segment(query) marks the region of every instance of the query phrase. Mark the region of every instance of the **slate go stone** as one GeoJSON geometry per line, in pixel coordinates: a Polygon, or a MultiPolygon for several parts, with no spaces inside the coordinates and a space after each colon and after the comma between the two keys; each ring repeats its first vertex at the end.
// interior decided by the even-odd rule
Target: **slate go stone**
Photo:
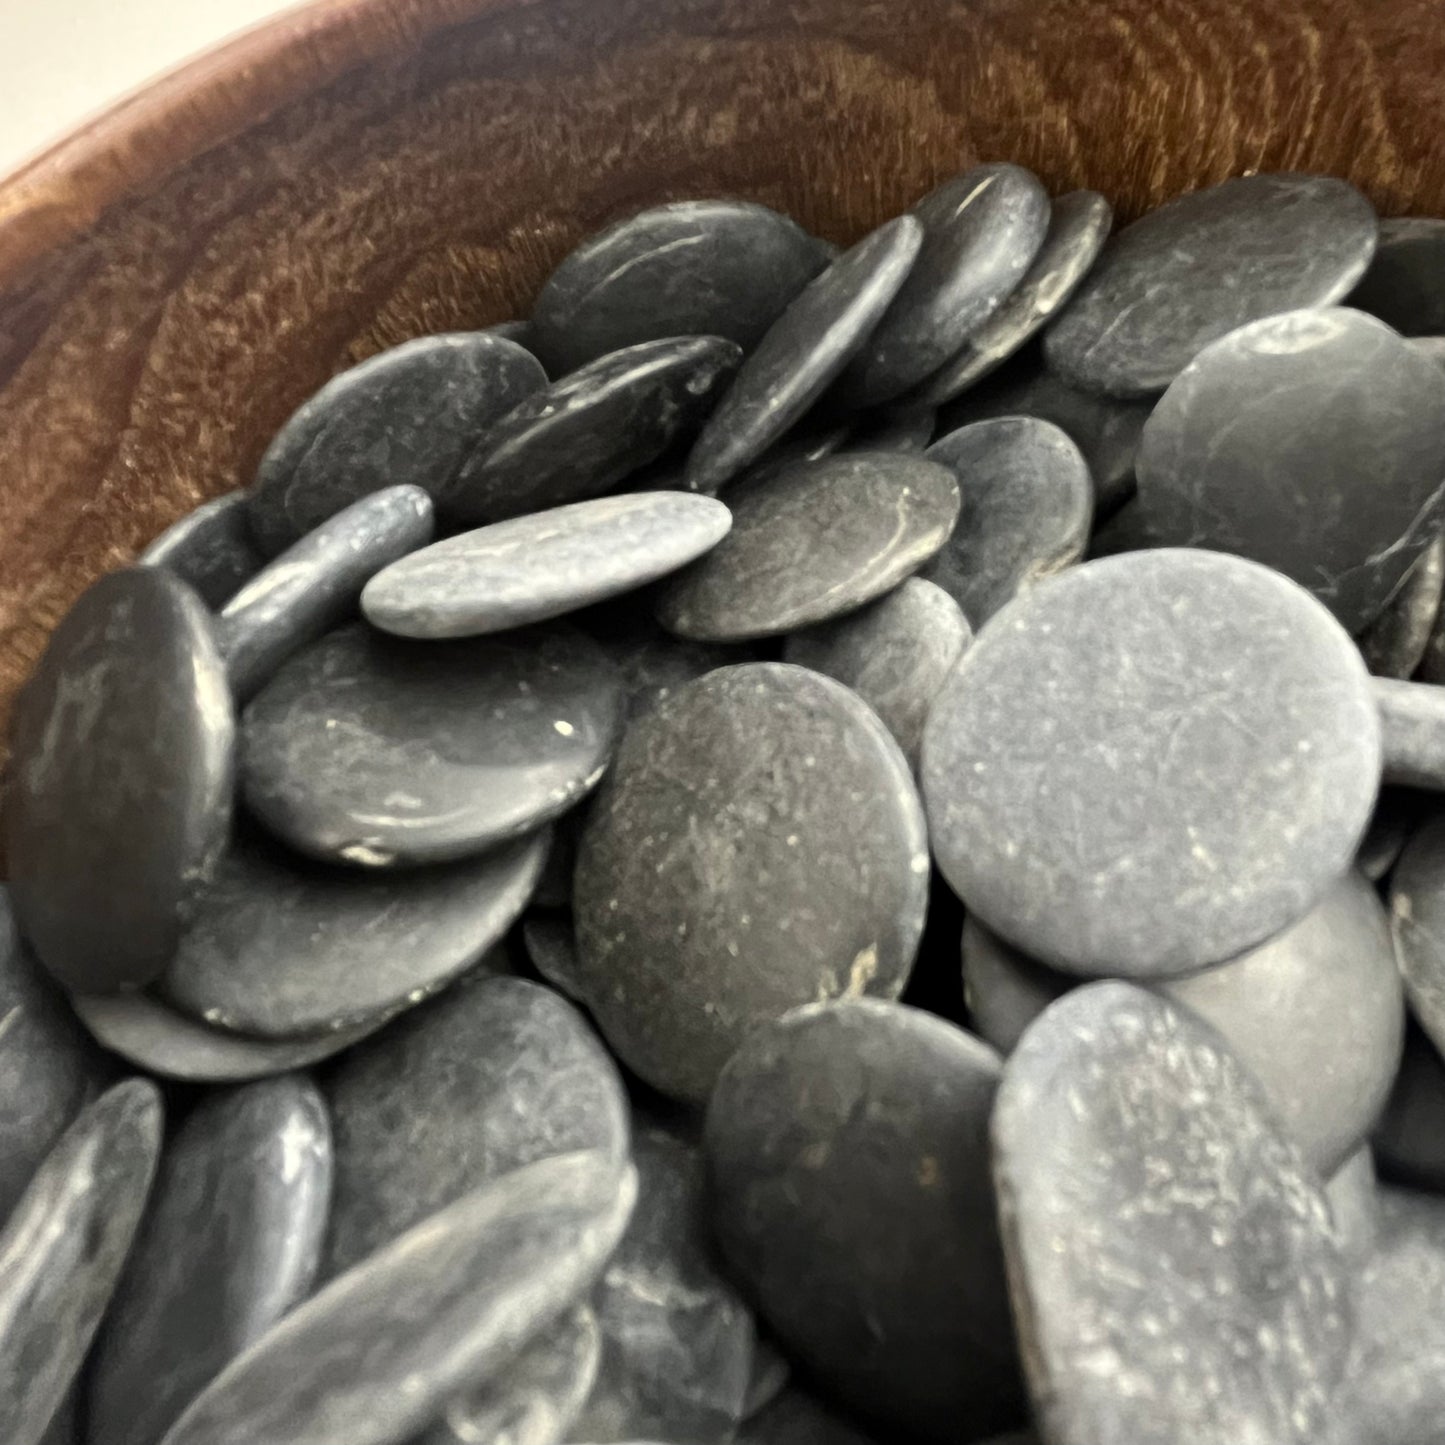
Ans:
{"type": "Polygon", "coordinates": [[[623,703],[616,673],[600,648],[581,634],[557,625],[481,639],[418,645],[390,639],[360,624],[336,631],[286,664],[247,709],[241,734],[241,773],[247,801],[256,818],[299,851],[326,861],[375,867],[466,858],[535,829],[574,804],[599,781],[612,749],[623,703]]]}
{"type": "Polygon", "coordinates": [[[1437,685],[1376,678],[1373,685],[1379,712],[1384,762],[1384,778],[1387,783],[1436,792],[1445,791],[1445,690],[1437,685]]]}
{"type": "Polygon", "coordinates": [[[224,840],[230,813],[235,727],[231,699],[206,608],[190,588],[162,568],[137,567],[110,574],[91,586],[60,624],[13,708],[9,789],[4,812],[11,895],[18,923],[48,970],[69,987],[97,991],[144,984],[163,970],[181,932],[183,908],[196,879],[204,876],[224,840]]]}
{"type": "Polygon", "coordinates": [[[1030,955],[1074,973],[1157,977],[1181,974],[1229,958],[1301,918],[1348,867],[1369,820],[1379,780],[1380,730],[1367,673],[1353,643],[1323,607],[1292,582],[1251,562],[1212,553],[1165,549],[1090,562],[1034,587],[997,615],[966,653],[939,695],[925,731],[922,777],[937,864],[970,911],[1030,955]]]}
{"type": "Polygon", "coordinates": [[[1356,633],[1380,613],[1437,533],[1445,488],[1445,374],[1382,323],[1358,311],[1338,308],[1276,315],[1234,331],[1197,355],[1175,380],[1144,427],[1137,462],[1140,509],[1156,544],[1201,546],[1251,557],[1291,576],[1325,602],[1348,629],[1356,633]]]}
{"type": "Polygon", "coordinates": [[[1349,298],[1349,305],[1374,315],[1406,336],[1430,336],[1445,332],[1445,243],[1445,220],[1422,217],[1397,217],[1380,221],[1377,251],[1367,271],[1349,298]]]}
{"type": "Polygon", "coordinates": [[[579,978],[598,1025],[618,1055],[644,1079],[672,1097],[702,1102],[731,1052],[752,1029],[803,1002],[864,994],[895,998],[907,980],[923,926],[930,874],[924,819],[905,758],[874,712],[854,694],[829,678],[788,664],[758,663],[720,669],[674,693],[627,730],[606,786],[592,808],[579,852],[575,888],[579,978]]]}
{"type": "Polygon", "coordinates": [[[1127,1440],[1134,1445],[1235,1445],[1244,1440],[1313,1445],[1330,1437],[1335,1393],[1349,1347],[1351,1321],[1347,1277],[1321,1183],[1277,1127],[1259,1086],[1209,1025],[1129,984],[1110,982],[1085,987],[1060,1000],[1031,1028],[1005,1067],[992,1126],[1000,1215],[1023,1357],[1043,1436],[1062,1445],[1127,1440]]]}
{"type": "Polygon", "coordinates": [[[677,636],[700,641],[738,641],[781,634],[844,614],[888,592],[934,556],[945,543],[958,517],[959,488],[947,468],[915,456],[895,453],[848,453],[798,465],[736,485],[727,498],[733,513],[733,529],[713,551],[664,586],[658,602],[658,619],[677,636]]]}
{"type": "Polygon", "coordinates": [[[306,1295],[313,1281],[326,1225],[331,1186],[331,1143],[325,1106],[315,1087],[301,1076],[288,1076],[211,1094],[199,1103],[165,1151],[149,1205],[96,1346],[89,1379],[87,1414],[91,1445],[153,1445],[216,1374],[306,1295]]]}
{"type": "Polygon", "coordinates": [[[398,636],[431,639],[481,635],[545,620],[645,585],[691,562],[717,544],[732,524],[728,508],[713,499],[669,490],[594,499],[498,523],[442,541],[390,565],[371,579],[362,594],[362,610],[373,625],[398,636]]]}
{"type": "Polygon", "coordinates": [[[254,539],[247,514],[248,496],[243,491],[233,491],[201,504],[157,537],[137,558],[138,564],[163,567],[190,585],[210,608],[219,610],[265,563],[254,539]]]}
{"type": "Polygon", "coordinates": [[[1236,178],[1178,197],[1132,223],[1114,237],[1044,341],[1048,364],[1072,385],[1128,399],[1162,391],[1201,350],[1234,329],[1267,316],[1303,308],[1329,306],[1345,299],[1374,256],[1378,226],[1371,204],[1352,184],[1333,177],[1285,173],[1236,178]]]}

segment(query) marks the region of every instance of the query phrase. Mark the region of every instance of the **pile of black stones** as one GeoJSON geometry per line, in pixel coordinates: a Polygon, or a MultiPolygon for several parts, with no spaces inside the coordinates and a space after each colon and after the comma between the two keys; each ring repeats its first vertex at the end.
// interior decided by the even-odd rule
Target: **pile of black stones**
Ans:
{"type": "Polygon", "coordinates": [[[970,169],[842,253],[763,205],[687,200],[621,219],[561,261],[523,322],[411,341],[338,373],[281,427],[248,490],[207,501],[74,605],[15,706],[4,813],[10,885],[0,918],[0,1431],[4,1445],[849,1445],[991,1441],[1056,1445],[1436,1445],[1445,1435],[1445,925],[1445,339],[1445,220],[1381,220],[1355,187],[1327,176],[1249,175],[1177,198],[1112,235],[1109,202],[1090,191],[1055,198],[1016,164],[970,169]]]}

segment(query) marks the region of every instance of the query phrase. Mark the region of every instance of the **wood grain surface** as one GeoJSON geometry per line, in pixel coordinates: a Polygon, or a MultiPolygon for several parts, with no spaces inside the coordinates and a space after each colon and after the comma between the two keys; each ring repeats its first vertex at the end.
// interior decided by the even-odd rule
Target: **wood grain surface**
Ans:
{"type": "Polygon", "coordinates": [[[203,498],[246,483],[268,438],[296,404],[340,367],[419,333],[478,326],[524,313],[542,277],[579,236],[621,213],[666,199],[719,194],[751,197],[786,209],[820,234],[845,242],[977,159],[1012,158],[1036,169],[1052,188],[1098,187],[1129,215],[1180,190],[1257,167],[1330,171],[1358,181],[1385,212],[1445,212],[1445,0],[443,0],[322,0],[193,64],[102,118],[0,186],[0,722],[50,628],[81,589],[203,498]]]}

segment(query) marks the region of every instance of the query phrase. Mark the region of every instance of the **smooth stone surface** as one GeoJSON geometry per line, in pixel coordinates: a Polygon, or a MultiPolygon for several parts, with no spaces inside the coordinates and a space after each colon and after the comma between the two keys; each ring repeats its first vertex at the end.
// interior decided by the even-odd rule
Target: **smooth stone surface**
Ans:
{"type": "Polygon", "coordinates": [[[1438,365],[1445,367],[1445,336],[1410,338],[1410,343],[1415,349],[1438,365]]]}
{"type": "Polygon", "coordinates": [[[690,436],[700,427],[738,367],[742,353],[736,344],[719,336],[690,335],[650,341],[602,356],[525,400],[494,425],[461,466],[440,501],[441,512],[458,523],[478,526],[605,494],[630,473],[656,460],[673,444],[690,436]]]}
{"type": "Polygon", "coordinates": [[[1368,267],[1376,246],[1377,220],[1369,201],[1350,183],[1333,177],[1286,173],[1240,177],[1178,197],[1127,226],[1113,238],[1044,342],[1049,365],[1074,386],[1122,397],[1140,397],[1163,390],[1202,349],[1239,327],[1265,317],[1302,308],[1328,306],[1345,298],[1368,267]]]}
{"type": "Polygon", "coordinates": [[[1435,815],[1412,835],[1391,875],[1389,899],[1392,925],[1401,975],[1413,1015],[1437,1048],[1445,1054],[1445,816],[1435,815]]]}
{"type": "Polygon", "coordinates": [[[578,1010],[549,989],[518,978],[485,977],[460,983],[442,997],[418,1008],[339,1061],[326,1087],[335,1136],[335,1191],[322,1276],[337,1275],[459,1197],[527,1163],[587,1148],[620,1162],[626,1158],[629,1133],[626,1098],[615,1066],[578,1010]]]}
{"type": "Polygon", "coordinates": [[[599,781],[615,741],[622,701],[618,681],[605,653],[579,633],[557,625],[490,638],[420,645],[386,638],[359,624],[337,631],[289,662],[247,709],[241,730],[240,768],[247,805],[266,826],[304,854],[366,867],[441,861],[471,856],[534,830],[572,806],[599,781]]]}
{"type": "Polygon", "coordinates": [[[1137,462],[1139,506],[1156,545],[1190,545],[1247,556],[1289,575],[1325,602],[1350,632],[1357,632],[1377,617],[1438,531],[1445,479],[1445,374],[1381,323],[1360,312],[1339,308],[1274,316],[1239,329],[1205,349],[1178,375],[1144,427],[1137,462]]]}
{"type": "Polygon", "coordinates": [[[1423,217],[1398,217],[1380,220],[1377,248],[1368,270],[1348,299],[1350,305],[1374,315],[1406,336],[1430,336],[1445,332],[1445,220],[1423,217]]]}
{"type": "Polygon", "coordinates": [[[84,1359],[122,1269],[145,1204],[161,1146],[162,1114],[160,1097],[153,1084],[133,1078],[112,1088],[79,1116],[54,1146],[0,1233],[0,1437],[9,1445],[34,1445],[42,1439],[84,1359]]]}
{"type": "Polygon", "coordinates": [[[807,1001],[863,994],[896,997],[907,981],[928,906],[929,863],[924,819],[905,758],[874,712],[841,684],[799,667],[763,662],[721,669],[680,690],[629,729],[584,833],[574,880],[579,974],[589,1007],[614,1050],[640,1076],[671,1097],[703,1102],[727,1057],[752,1029],[807,1001]]]}
{"type": "Polygon", "coordinates": [[[1424,658],[1437,622],[1445,578],[1445,538],[1437,535],[1417,557],[1397,591],[1379,615],[1355,638],[1371,674],[1407,680],[1414,674],[1424,658]]]}
{"type": "Polygon", "coordinates": [[[948,434],[928,448],[926,458],[951,468],[958,481],[962,503],[958,523],[946,546],[928,566],[924,574],[953,597],[975,628],[981,626],[1020,591],[1076,562],[1083,555],[1093,518],[1093,488],[1087,464],[1077,445],[1057,425],[1034,418],[1013,416],[975,423],[948,434]]]}
{"type": "Polygon", "coordinates": [[[397,636],[428,639],[464,637],[495,632],[546,620],[650,583],[698,558],[717,544],[732,526],[729,509],[713,498],[668,491],[599,498],[495,524],[445,540],[392,564],[372,578],[362,593],[362,610],[371,624],[397,636]]]}
{"type": "Polygon", "coordinates": [[[1023,1411],[989,1166],[988,1126],[1001,1066],[994,1050],[961,1030],[917,1009],[876,999],[804,1007],[754,1031],[723,1069],[709,1105],[704,1138],[713,1192],[713,1224],[725,1256],[775,1334],[829,1395],[870,1421],[887,1436],[952,1441],[1013,1424],[1023,1411]]]}
{"type": "Polygon", "coordinates": [[[1445,689],[1437,685],[1376,678],[1372,685],[1379,713],[1384,762],[1383,776],[1385,783],[1438,792],[1445,791],[1445,689]]]}
{"type": "Polygon", "coordinates": [[[263,566],[265,560],[254,539],[247,514],[248,494],[238,490],[223,494],[195,508],[152,541],[137,558],[138,564],[165,568],[192,587],[210,609],[219,609],[263,566]]]}
{"type": "Polygon", "coordinates": [[[564,259],[542,287],[532,311],[533,345],[553,374],[562,375],[617,349],[654,339],[687,335],[718,335],[749,351],[807,282],[826,265],[827,249],[789,218],[762,205],[727,200],[701,200],[657,206],[626,218],[587,239],[564,259]]]}
{"type": "Polygon", "coordinates": [[[1380,1173],[1389,1180],[1445,1193],[1445,1061],[1417,1023],[1411,1022],[1407,1029],[1404,1052],[1400,1068],[1384,1112],[1371,1140],[1380,1173]]]}
{"type": "Polygon", "coordinates": [[[972,640],[972,630],[955,600],[932,582],[911,577],[876,602],[843,617],[790,635],[784,643],[783,660],[828,675],[855,691],[876,712],[916,770],[928,710],[949,672],[972,640]]]}
{"type": "Polygon", "coordinates": [[[1356,856],[1355,866],[1369,881],[1378,882],[1389,874],[1420,818],[1427,800],[1415,791],[1396,788],[1383,788],[1379,797],[1368,830],[1356,856]]]}
{"type": "Polygon", "coordinates": [[[846,445],[849,450],[870,451],[896,451],[908,453],[922,453],[932,440],[936,422],[936,413],[931,407],[910,407],[899,405],[868,414],[848,434],[846,445]]]}
{"type": "Polygon", "coordinates": [[[1321,605],[1280,575],[1236,557],[1165,549],[1091,562],[1038,585],[1001,611],[969,648],[939,694],[925,731],[922,777],[936,862],[956,892],[984,923],[1038,959],[1083,975],[1173,976],[1227,959],[1301,918],[1348,867],[1367,826],[1379,779],[1379,727],[1368,675],[1352,642],[1321,605]]]}
{"type": "Polygon", "coordinates": [[[352,615],[366,582],[389,564],[430,542],[434,533],[433,505],[426,491],[407,484],[374,492],[334,515],[285,551],[241,589],[222,610],[216,634],[236,698],[243,703],[272,677],[285,660],[352,615]]]}
{"type": "Polygon", "coordinates": [[[662,588],[657,615],[667,629],[683,637],[704,641],[735,641],[781,634],[849,612],[886,593],[927,562],[945,544],[958,516],[959,489],[950,471],[936,463],[898,453],[848,453],[794,466],[731,488],[727,501],[734,514],[732,531],[711,553],[662,588]]]}
{"type": "Polygon", "coordinates": [[[1278,1127],[1258,1085],[1209,1025],[1129,984],[1107,982],[1080,989],[1055,1004],[1029,1031],[1006,1065],[993,1118],[994,1170],[1023,1359],[1043,1436],[1058,1442],[1130,1441],[1132,1445],[1236,1445],[1247,1439],[1281,1445],[1317,1445],[1333,1422],[1331,1404],[1349,1346],[1351,1321],[1346,1272],[1321,1184],[1278,1127]]]}
{"type": "Polygon", "coordinates": [[[574,1152],[516,1170],[459,1199],[332,1282],[281,1321],[215,1379],[164,1438],[164,1445],[330,1445],[389,1445],[424,1427],[459,1393],[499,1376],[532,1338],[577,1303],[604,1266],[627,1222],[636,1188],[630,1171],[605,1155],[574,1152]]]}
{"type": "Polygon", "coordinates": [[[544,831],[504,846],[479,858],[414,872],[365,874],[310,865],[253,842],[234,845],[222,863],[158,988],[167,1002],[205,1023],[266,1038],[285,1038],[345,1029],[433,994],[479,962],[521,915],[540,875],[549,841],[544,831]]]}
{"type": "Polygon", "coordinates": [[[923,405],[940,406],[956,398],[1012,356],[1063,309],[1099,256],[1112,226],[1113,210],[1106,198],[1094,191],[1078,190],[1053,199],[1045,238],[1027,273],[999,308],[963,344],[958,352],[918,386],[911,396],[923,405]]]}
{"type": "Polygon", "coordinates": [[[993,316],[1022,282],[1045,240],[1050,216],[1049,197],[1035,175],[1015,164],[995,163],[977,166],[935,189],[913,207],[911,213],[924,227],[924,242],[904,287],[841,382],[841,392],[852,403],[872,405],[896,398],[922,381],[956,355],[963,343],[993,316]]]}
{"type": "Polygon", "coordinates": [[[868,340],[908,276],[923,242],[922,225],[907,215],[892,220],[860,240],[801,292],[745,361],[696,440],[687,460],[684,483],[690,490],[713,493],[760,457],[800,419],[868,340]]]}
{"type": "Polygon", "coordinates": [[[521,930],[525,951],[530,962],[542,979],[565,996],[575,1001],[582,1001],[584,991],[580,980],[574,929],[570,914],[535,914],[524,920],[521,930]]]}
{"type": "Polygon", "coordinates": [[[515,341],[494,331],[426,336],[389,349],[333,377],[288,420],[264,454],[248,499],[251,524],[260,543],[272,556],[285,550],[338,512],[370,494],[400,484],[415,485],[437,499],[480,438],[507,412],[546,385],[546,374],[534,356],[515,341]]]}
{"type": "Polygon", "coordinates": [[[291,1075],[208,1095],[186,1120],[164,1153],[150,1203],[99,1338],[90,1372],[87,1411],[91,1445],[153,1445],[214,1376],[308,1293],[314,1278],[327,1218],[331,1181],[331,1140],[325,1105],[311,1082],[291,1075]]]}
{"type": "Polygon", "coordinates": [[[738,1445],[875,1445],[874,1440],[853,1423],[829,1408],[799,1387],[793,1386],[787,1389],[762,1412],[745,1423],[737,1438],[738,1445]]]}
{"type": "Polygon", "coordinates": [[[13,908],[22,930],[49,971],[69,987],[105,991],[146,983],[164,969],[180,934],[184,907],[197,879],[204,877],[225,839],[232,795],[235,720],[222,663],[212,638],[209,613],[194,592],[165,570],[141,566],[106,575],[89,589],[60,623],[13,709],[4,838],[13,908]]]}
{"type": "Polygon", "coordinates": [[[1377,1242],[1381,1220],[1381,1197],[1370,1147],[1367,1143],[1354,1152],[1330,1178],[1326,1186],[1326,1195],[1343,1253],[1353,1263],[1369,1258],[1377,1242]]]}

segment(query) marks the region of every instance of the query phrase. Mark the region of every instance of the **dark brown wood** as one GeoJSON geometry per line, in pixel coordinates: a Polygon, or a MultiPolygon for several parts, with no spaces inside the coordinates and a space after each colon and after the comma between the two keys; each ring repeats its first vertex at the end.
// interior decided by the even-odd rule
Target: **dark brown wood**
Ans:
{"type": "Polygon", "coordinates": [[[55,621],[90,578],[131,558],[147,539],[200,499],[246,482],[267,439],[293,406],[339,367],[418,333],[486,324],[524,312],[546,270],[582,233],[631,208],[676,197],[734,193],[784,207],[820,233],[844,242],[978,159],[1012,158],[1037,169],[1052,188],[1098,187],[1130,214],[1180,189],[1253,168],[1315,168],[1356,179],[1385,211],[1445,212],[1445,0],[529,0],[319,0],[190,65],[94,122],[0,185],[0,717],[55,621]]]}

